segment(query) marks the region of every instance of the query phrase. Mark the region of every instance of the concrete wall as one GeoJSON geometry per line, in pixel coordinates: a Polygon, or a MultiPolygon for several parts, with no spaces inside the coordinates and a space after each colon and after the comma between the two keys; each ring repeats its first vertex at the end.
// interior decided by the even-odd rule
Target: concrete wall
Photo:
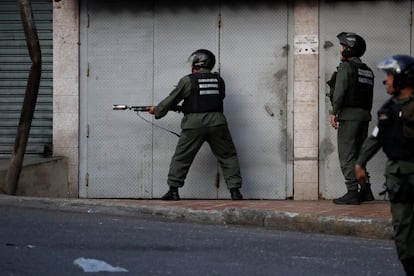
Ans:
{"type": "MultiPolygon", "coordinates": [[[[25,158],[22,167],[17,188],[16,195],[25,196],[54,197],[71,197],[71,192],[69,184],[68,186],[67,158],[63,157],[44,158],[38,157],[40,158],[25,158]]],[[[9,163],[9,159],[0,159],[0,190],[6,191],[6,177],[9,163]]]]}
{"type": "Polygon", "coordinates": [[[68,197],[78,197],[78,175],[79,153],[79,49],[79,6],[77,0],[66,0],[53,3],[53,38],[54,42],[53,49],[53,132],[53,152],[54,156],[66,156],[68,164],[68,197]]]}
{"type": "Polygon", "coordinates": [[[294,161],[293,175],[294,183],[294,200],[314,200],[318,199],[318,68],[318,61],[319,57],[318,52],[318,1],[314,0],[310,1],[300,0],[296,0],[294,10],[294,42],[295,46],[294,57],[294,68],[293,127],[294,143],[293,147],[294,161]]]}

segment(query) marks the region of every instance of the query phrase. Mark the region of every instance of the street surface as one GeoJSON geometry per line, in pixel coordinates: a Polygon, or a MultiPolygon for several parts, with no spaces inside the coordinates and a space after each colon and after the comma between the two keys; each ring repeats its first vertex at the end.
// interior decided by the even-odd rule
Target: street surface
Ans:
{"type": "Polygon", "coordinates": [[[1,275],[79,275],[88,272],[106,271],[113,272],[128,272],[132,275],[236,275],[240,276],[247,275],[330,275],[405,275],[397,258],[393,241],[279,231],[260,228],[225,225],[212,225],[174,222],[141,216],[118,216],[95,213],[92,209],[83,213],[55,211],[48,209],[34,209],[0,206],[0,267],[1,275]]]}

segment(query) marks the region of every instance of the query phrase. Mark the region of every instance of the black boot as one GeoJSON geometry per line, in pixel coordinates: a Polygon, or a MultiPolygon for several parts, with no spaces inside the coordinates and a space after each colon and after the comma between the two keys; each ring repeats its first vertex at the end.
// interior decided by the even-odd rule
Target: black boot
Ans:
{"type": "Polygon", "coordinates": [[[243,198],[242,194],[240,193],[239,188],[231,188],[230,191],[231,195],[231,199],[234,200],[242,200],[243,198]]]}
{"type": "Polygon", "coordinates": [[[169,191],[161,198],[161,200],[172,201],[176,201],[180,200],[179,194],[178,192],[178,188],[176,187],[170,187],[169,191]]]}
{"type": "Polygon", "coordinates": [[[333,200],[334,203],[337,204],[342,204],[359,205],[360,203],[359,195],[358,191],[348,191],[346,194],[339,198],[333,200]]]}
{"type": "Polygon", "coordinates": [[[371,188],[370,189],[371,184],[368,183],[361,187],[359,194],[360,196],[360,202],[369,201],[373,201],[374,199],[374,197],[371,188]]]}
{"type": "Polygon", "coordinates": [[[401,262],[403,265],[405,272],[407,276],[414,276],[414,258],[410,258],[402,260],[401,261],[401,262]]]}

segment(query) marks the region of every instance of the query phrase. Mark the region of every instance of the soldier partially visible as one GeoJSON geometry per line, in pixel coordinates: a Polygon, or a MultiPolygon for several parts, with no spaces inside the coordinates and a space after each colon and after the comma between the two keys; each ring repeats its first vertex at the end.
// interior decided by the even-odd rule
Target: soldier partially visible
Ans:
{"type": "Polygon", "coordinates": [[[378,111],[378,123],[372,134],[364,143],[355,166],[355,174],[362,187],[367,181],[367,176],[364,169],[368,161],[382,148],[388,159],[385,168],[385,176],[386,180],[385,187],[390,201],[395,243],[398,255],[407,275],[414,275],[414,96],[413,92],[414,84],[414,58],[407,55],[395,55],[387,58],[378,64],[378,68],[386,73],[384,84],[387,92],[391,96],[378,111]]]}

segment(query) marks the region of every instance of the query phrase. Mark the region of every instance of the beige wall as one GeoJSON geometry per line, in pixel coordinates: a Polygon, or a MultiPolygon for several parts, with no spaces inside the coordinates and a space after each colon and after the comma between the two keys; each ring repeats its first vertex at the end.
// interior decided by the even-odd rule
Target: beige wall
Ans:
{"type": "Polygon", "coordinates": [[[78,197],[79,137],[78,138],[79,128],[79,8],[77,0],[64,0],[53,4],[53,105],[53,142],[54,156],[63,156],[67,157],[68,163],[68,173],[69,197],[78,197]]]}
{"type": "Polygon", "coordinates": [[[317,43],[318,39],[318,1],[314,0],[296,0],[294,8],[294,43],[295,47],[294,56],[294,82],[293,113],[293,136],[294,134],[293,150],[294,166],[293,164],[294,196],[294,200],[314,200],[318,199],[318,68],[318,47],[317,43]],[[302,44],[307,42],[314,42],[311,44],[302,44]]]}
{"type": "MultiPolygon", "coordinates": [[[[301,44],[308,39],[313,42],[317,41],[318,27],[318,0],[296,0],[293,9],[294,24],[293,33],[294,41],[289,42],[292,56],[293,54],[293,91],[288,92],[293,94],[293,130],[288,132],[293,133],[293,177],[287,179],[293,179],[294,200],[318,200],[318,66],[318,53],[312,51],[304,53],[300,51],[309,46],[301,44]]],[[[65,0],[54,4],[53,21],[54,37],[54,71],[53,83],[54,87],[53,98],[53,137],[54,155],[68,157],[68,175],[70,191],[70,196],[78,197],[79,143],[79,6],[77,0],[65,0]]],[[[316,44],[311,44],[311,46],[318,48],[316,44]]],[[[291,186],[291,182],[286,185],[291,186]]]]}

